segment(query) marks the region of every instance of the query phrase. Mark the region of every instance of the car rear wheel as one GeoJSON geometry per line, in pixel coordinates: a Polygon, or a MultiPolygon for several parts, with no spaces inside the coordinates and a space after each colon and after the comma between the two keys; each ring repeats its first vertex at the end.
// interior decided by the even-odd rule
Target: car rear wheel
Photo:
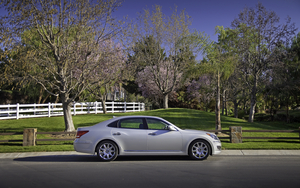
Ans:
{"type": "Polygon", "coordinates": [[[112,161],[116,159],[118,154],[118,148],[114,142],[110,141],[103,141],[99,143],[96,150],[97,154],[97,155],[101,161],[112,161]]]}
{"type": "Polygon", "coordinates": [[[198,160],[202,160],[207,159],[210,153],[210,146],[207,141],[201,140],[196,140],[192,142],[189,147],[189,155],[191,159],[198,160]]]}

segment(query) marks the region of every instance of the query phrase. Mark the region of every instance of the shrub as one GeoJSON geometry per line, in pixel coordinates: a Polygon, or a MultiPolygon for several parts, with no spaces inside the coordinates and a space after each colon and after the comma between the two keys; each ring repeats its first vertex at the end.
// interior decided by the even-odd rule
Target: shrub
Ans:
{"type": "Polygon", "coordinates": [[[271,121],[272,119],[272,115],[270,115],[263,113],[257,113],[256,115],[255,113],[254,120],[257,121],[271,121]]]}
{"type": "Polygon", "coordinates": [[[243,110],[239,110],[238,113],[238,118],[243,119],[244,119],[245,113],[245,111],[243,110]]]}

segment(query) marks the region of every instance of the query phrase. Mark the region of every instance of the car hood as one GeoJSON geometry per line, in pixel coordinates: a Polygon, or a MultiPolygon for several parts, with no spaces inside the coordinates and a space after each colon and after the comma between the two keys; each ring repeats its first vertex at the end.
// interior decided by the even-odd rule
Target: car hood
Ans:
{"type": "Polygon", "coordinates": [[[207,131],[195,130],[189,129],[185,129],[181,131],[187,134],[200,134],[198,133],[203,134],[207,133],[207,131]]]}

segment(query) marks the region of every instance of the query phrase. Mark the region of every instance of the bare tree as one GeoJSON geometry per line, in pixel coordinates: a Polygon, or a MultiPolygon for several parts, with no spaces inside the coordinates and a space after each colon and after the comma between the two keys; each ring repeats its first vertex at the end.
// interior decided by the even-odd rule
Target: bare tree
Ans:
{"type": "MultiPolygon", "coordinates": [[[[26,65],[30,66],[31,71],[23,73],[26,77],[34,80],[52,95],[57,95],[47,89],[46,84],[58,91],[58,94],[63,104],[63,108],[65,124],[65,131],[73,131],[75,130],[71,114],[71,104],[87,87],[90,83],[88,80],[94,72],[97,64],[93,63],[98,55],[99,44],[112,38],[119,30],[118,25],[112,17],[112,13],[121,3],[117,0],[99,0],[95,1],[77,0],[29,0],[25,1],[21,0],[2,0],[0,8],[5,8],[9,14],[1,17],[1,44],[7,48],[7,51],[11,50],[18,51],[22,45],[21,36],[26,30],[33,30],[38,34],[34,35],[26,35],[26,40],[30,41],[38,37],[40,44],[30,43],[30,51],[24,52],[24,57],[33,63],[26,65]]],[[[11,69],[13,69],[13,60],[11,63],[11,69]]]]}
{"type": "Polygon", "coordinates": [[[167,16],[163,14],[161,6],[156,5],[151,12],[150,10],[146,9],[139,16],[136,22],[132,26],[131,34],[132,46],[132,51],[128,53],[135,58],[129,58],[133,64],[140,65],[135,67],[141,68],[138,72],[142,71],[147,66],[147,73],[151,74],[152,82],[154,83],[163,97],[164,103],[164,108],[168,108],[168,96],[171,92],[175,91],[179,84],[184,81],[184,74],[188,69],[188,65],[194,62],[193,54],[189,54],[199,46],[192,46],[191,37],[192,36],[199,40],[202,36],[201,34],[197,35],[191,35],[188,27],[191,23],[190,17],[182,10],[179,14],[177,11],[177,7],[175,7],[171,16],[167,16]],[[166,75],[163,81],[162,79],[162,75],[166,75]]]}
{"type": "Polygon", "coordinates": [[[90,85],[88,89],[95,97],[101,100],[102,104],[103,111],[106,115],[107,112],[105,104],[110,87],[114,86],[114,85],[121,80],[122,72],[126,67],[125,63],[126,57],[124,51],[120,45],[116,44],[112,41],[106,41],[100,45],[98,53],[100,55],[96,57],[95,62],[95,69],[93,70],[94,74],[90,78],[90,85]]]}

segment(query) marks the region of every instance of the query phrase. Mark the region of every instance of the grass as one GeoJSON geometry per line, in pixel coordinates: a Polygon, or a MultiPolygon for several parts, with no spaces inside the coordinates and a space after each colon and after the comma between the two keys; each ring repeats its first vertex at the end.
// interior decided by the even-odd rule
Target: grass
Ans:
{"type": "MultiPolygon", "coordinates": [[[[175,108],[173,109],[162,109],[149,111],[129,113],[99,114],[81,115],[73,116],[73,119],[75,128],[87,126],[91,126],[99,122],[107,120],[114,116],[133,115],[140,115],[159,116],[173,123],[183,129],[211,130],[215,128],[215,114],[196,110],[175,108]]],[[[50,118],[36,118],[13,120],[0,120],[0,132],[23,132],[23,128],[37,128],[38,132],[49,132],[64,131],[64,122],[63,117],[52,117],[50,118]]],[[[300,142],[298,138],[294,140],[243,140],[243,143],[237,144],[229,143],[229,140],[222,140],[222,145],[223,149],[300,149],[300,142]]],[[[295,130],[299,129],[300,125],[299,123],[293,123],[287,124],[283,122],[259,122],[249,123],[244,120],[225,116],[221,116],[222,130],[227,130],[231,126],[242,126],[243,130],[295,130]]],[[[55,141],[53,142],[38,142],[36,147],[23,147],[21,142],[0,143],[0,153],[13,152],[28,152],[51,151],[73,151],[73,141],[65,141],[63,142],[55,141]]],[[[251,133],[245,132],[242,136],[271,137],[299,137],[299,133],[251,133]]],[[[11,136],[0,136],[0,140],[17,139],[22,140],[22,135],[15,135],[11,136]]],[[[47,138],[54,138],[50,135],[38,135],[38,139],[47,138]]]]}

